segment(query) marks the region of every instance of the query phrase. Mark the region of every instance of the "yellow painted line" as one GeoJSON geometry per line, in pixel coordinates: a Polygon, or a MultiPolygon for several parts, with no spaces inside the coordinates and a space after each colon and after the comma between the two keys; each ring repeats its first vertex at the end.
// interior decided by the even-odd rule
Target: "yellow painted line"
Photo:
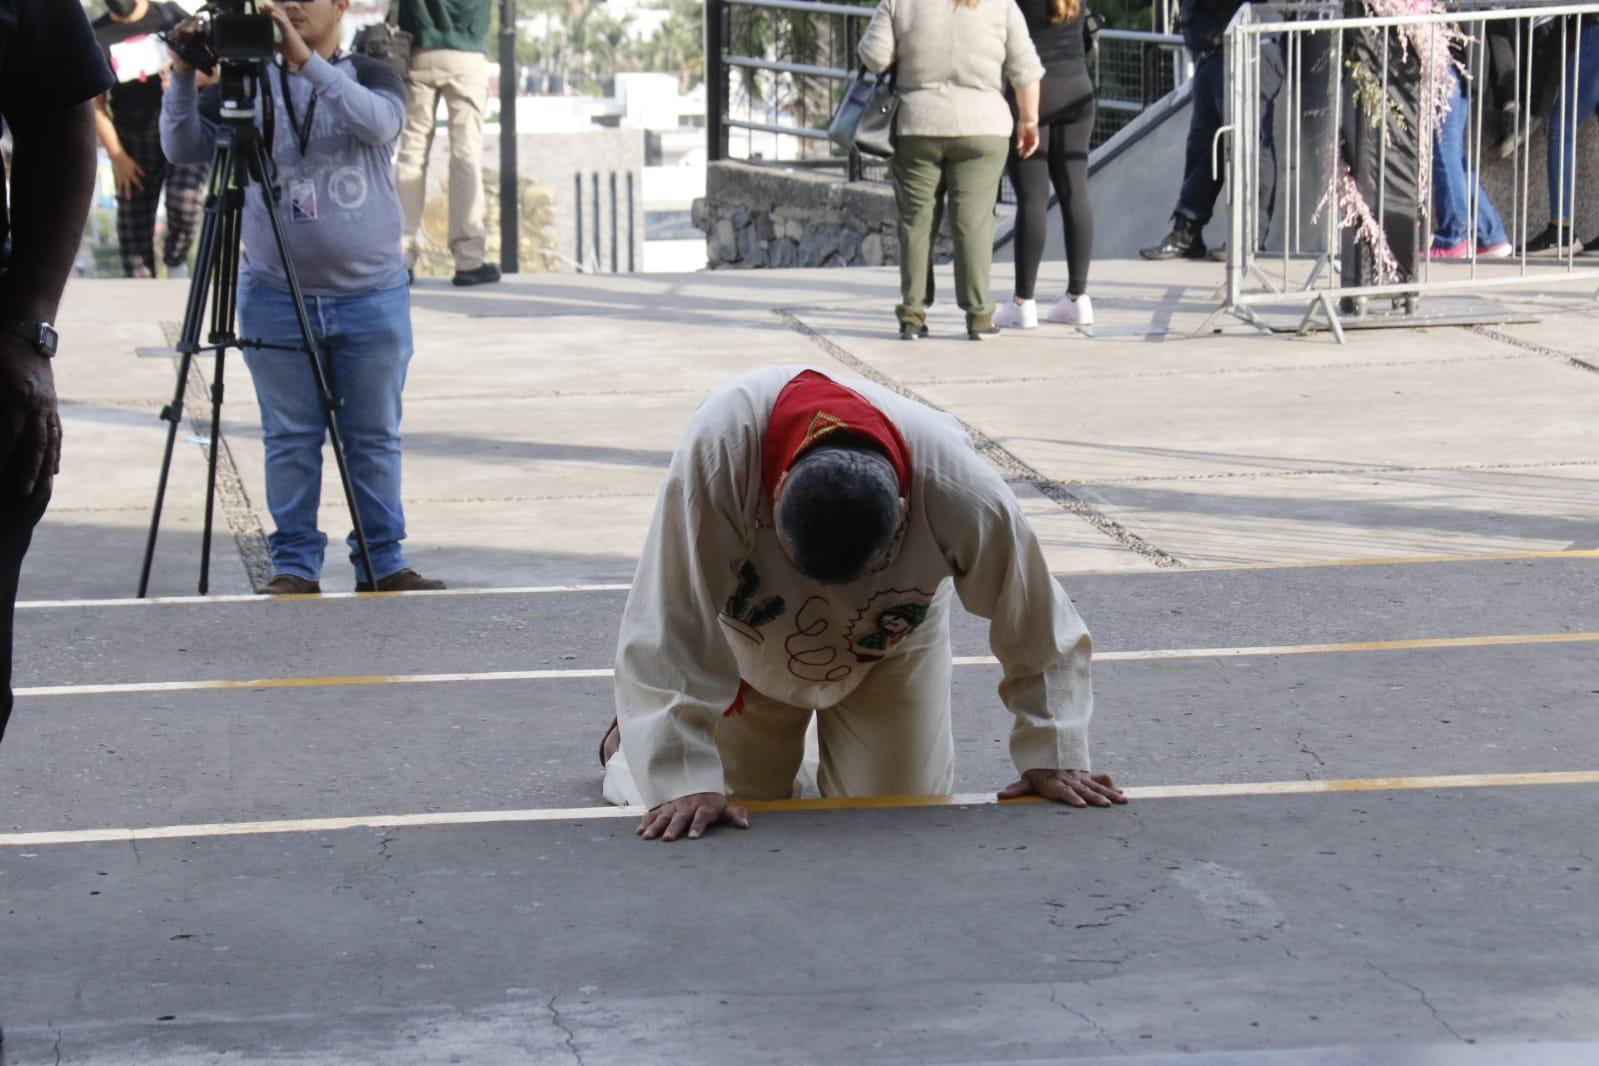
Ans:
{"type": "MultiPolygon", "coordinates": [[[[1582,784],[1599,784],[1599,770],[1500,774],[1478,774],[1315,780],[1130,787],[1122,790],[1130,800],[1236,797],[1279,795],[1582,784]]],[[[753,811],[793,811],[999,805],[1048,802],[1036,796],[999,801],[993,793],[965,793],[950,795],[830,798],[748,802],[744,805],[753,811]]]]}
{"type": "MultiPolygon", "coordinates": [[[[627,819],[642,816],[644,807],[605,807],[452,812],[160,826],[144,828],[109,828],[0,834],[0,848],[27,848],[86,843],[133,843],[158,840],[264,835],[284,835],[351,830],[627,819]]],[[[1503,773],[1134,787],[1123,789],[1130,800],[1233,797],[1599,784],[1599,771],[1503,773]]],[[[810,812],[855,809],[897,809],[1009,805],[1043,802],[1034,797],[999,802],[994,792],[945,795],[784,800],[745,804],[755,812],[810,812]]]]}
{"type": "MultiPolygon", "coordinates": [[[[612,678],[614,671],[606,668],[387,675],[363,675],[120,683],[24,687],[13,690],[16,697],[38,697],[194,691],[290,689],[294,688],[585,679],[612,678]]],[[[1352,653],[1590,642],[1599,641],[1599,632],[1519,634],[1448,638],[1428,638],[1350,643],[1095,652],[1094,662],[1149,661],[1352,653]]],[[[998,665],[996,656],[958,656],[952,660],[955,667],[998,665]]]]}
{"type": "MultiPolygon", "coordinates": [[[[316,595],[266,596],[251,594],[125,598],[29,600],[16,603],[17,610],[207,605],[290,601],[315,603],[329,600],[450,597],[627,592],[631,586],[624,583],[606,583],[450,589],[386,593],[331,592],[316,595]]],[[[1126,576],[1152,573],[1181,574],[1278,569],[1312,569],[1525,560],[1599,558],[1599,549],[1503,552],[1471,555],[1427,555],[1184,566],[1177,568],[1138,570],[1118,569],[1059,571],[1056,576],[1064,578],[1083,576],[1126,576]]]]}
{"type": "MultiPolygon", "coordinates": [[[[1168,569],[1159,571],[1185,573],[1251,570],[1333,568],[1375,566],[1395,566],[1429,564],[1554,559],[1599,559],[1599,549],[1577,550],[1521,551],[1458,555],[1383,556],[1334,560],[1203,565],[1189,565],[1177,570],[1168,569]]],[[[1124,570],[1109,573],[1128,573],[1124,570]]]]}

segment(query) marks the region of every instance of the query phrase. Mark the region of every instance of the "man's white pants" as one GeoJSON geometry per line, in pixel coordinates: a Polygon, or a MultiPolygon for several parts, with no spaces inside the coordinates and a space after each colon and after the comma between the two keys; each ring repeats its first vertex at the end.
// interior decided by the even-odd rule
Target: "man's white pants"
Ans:
{"type": "MultiPolygon", "coordinates": [[[[824,797],[949,794],[953,785],[953,746],[950,705],[952,666],[947,595],[927,620],[893,656],[873,665],[860,685],[840,703],[820,711],[792,706],[747,689],[742,712],[720,719],[716,739],[729,795],[742,800],[788,799],[813,786],[824,797]]],[[[624,747],[606,764],[603,798],[616,805],[643,805],[624,747]]]]}

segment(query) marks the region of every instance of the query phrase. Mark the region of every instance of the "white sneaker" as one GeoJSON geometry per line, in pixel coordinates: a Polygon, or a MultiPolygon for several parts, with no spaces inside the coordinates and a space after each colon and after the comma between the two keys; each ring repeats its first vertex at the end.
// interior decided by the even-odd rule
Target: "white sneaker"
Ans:
{"type": "Polygon", "coordinates": [[[994,314],[993,321],[996,326],[1008,329],[1033,329],[1038,327],[1038,315],[1036,301],[1029,299],[1018,303],[1013,299],[1000,306],[994,314]]]}
{"type": "Polygon", "coordinates": [[[176,280],[187,279],[189,276],[189,271],[186,263],[181,263],[167,267],[167,277],[171,280],[176,280]]]}
{"type": "Polygon", "coordinates": [[[1049,322],[1085,327],[1092,326],[1094,322],[1092,302],[1088,295],[1084,294],[1074,300],[1065,294],[1051,309],[1047,317],[1049,322]]]}

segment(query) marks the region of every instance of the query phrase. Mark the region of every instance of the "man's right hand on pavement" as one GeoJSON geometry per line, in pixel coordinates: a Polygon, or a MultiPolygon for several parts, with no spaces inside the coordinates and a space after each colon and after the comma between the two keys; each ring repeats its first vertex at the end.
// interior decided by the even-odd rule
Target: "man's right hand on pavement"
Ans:
{"type": "Polygon", "coordinates": [[[722,793],[696,793],[673,800],[655,807],[644,816],[635,833],[647,840],[659,839],[670,842],[686,834],[688,839],[697,839],[713,824],[725,822],[744,829],[750,827],[747,809],[730,802],[722,793]]]}

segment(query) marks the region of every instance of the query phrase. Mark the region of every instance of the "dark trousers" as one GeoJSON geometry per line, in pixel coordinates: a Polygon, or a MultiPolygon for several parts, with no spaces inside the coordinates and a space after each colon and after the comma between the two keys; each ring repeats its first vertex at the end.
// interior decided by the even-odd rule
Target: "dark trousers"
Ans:
{"type": "Polygon", "coordinates": [[[209,164],[170,164],[164,158],[157,130],[125,130],[117,129],[124,147],[143,170],[143,188],[132,191],[130,196],[117,198],[119,252],[126,277],[154,278],[156,250],[154,240],[158,206],[164,188],[166,196],[166,229],[161,260],[170,268],[183,264],[200,227],[209,164]]]}
{"type": "Polygon", "coordinates": [[[14,610],[22,561],[31,541],[33,530],[45,511],[50,497],[50,488],[40,486],[31,497],[19,497],[12,490],[0,496],[0,741],[3,737],[13,704],[11,685],[14,610]]]}
{"type": "MultiPolygon", "coordinates": [[[[1202,228],[1210,221],[1223,184],[1223,175],[1212,171],[1212,156],[1214,137],[1225,121],[1225,68],[1221,49],[1196,56],[1194,74],[1191,84],[1191,120],[1187,140],[1184,175],[1175,213],[1191,220],[1202,228]]],[[[1274,42],[1263,42],[1260,51],[1262,69],[1260,76],[1261,140],[1259,158],[1259,239],[1265,241],[1275,207],[1277,164],[1274,136],[1274,105],[1284,83],[1284,68],[1281,50],[1274,42]]]]}
{"type": "MultiPolygon", "coordinates": [[[[1068,293],[1079,296],[1086,292],[1093,238],[1093,216],[1088,191],[1088,157],[1096,110],[1095,90],[1086,68],[1080,63],[1068,67],[1046,68],[1040,92],[1040,143],[1037,151],[1027,160],[1020,159],[1012,145],[1007,167],[1017,200],[1017,220],[1014,232],[1015,294],[1020,299],[1034,299],[1038,271],[1045,247],[1049,197],[1052,188],[1057,198],[1063,222],[1068,269],[1068,293]]],[[[1015,111],[1014,94],[1008,94],[1015,111]]]]}

